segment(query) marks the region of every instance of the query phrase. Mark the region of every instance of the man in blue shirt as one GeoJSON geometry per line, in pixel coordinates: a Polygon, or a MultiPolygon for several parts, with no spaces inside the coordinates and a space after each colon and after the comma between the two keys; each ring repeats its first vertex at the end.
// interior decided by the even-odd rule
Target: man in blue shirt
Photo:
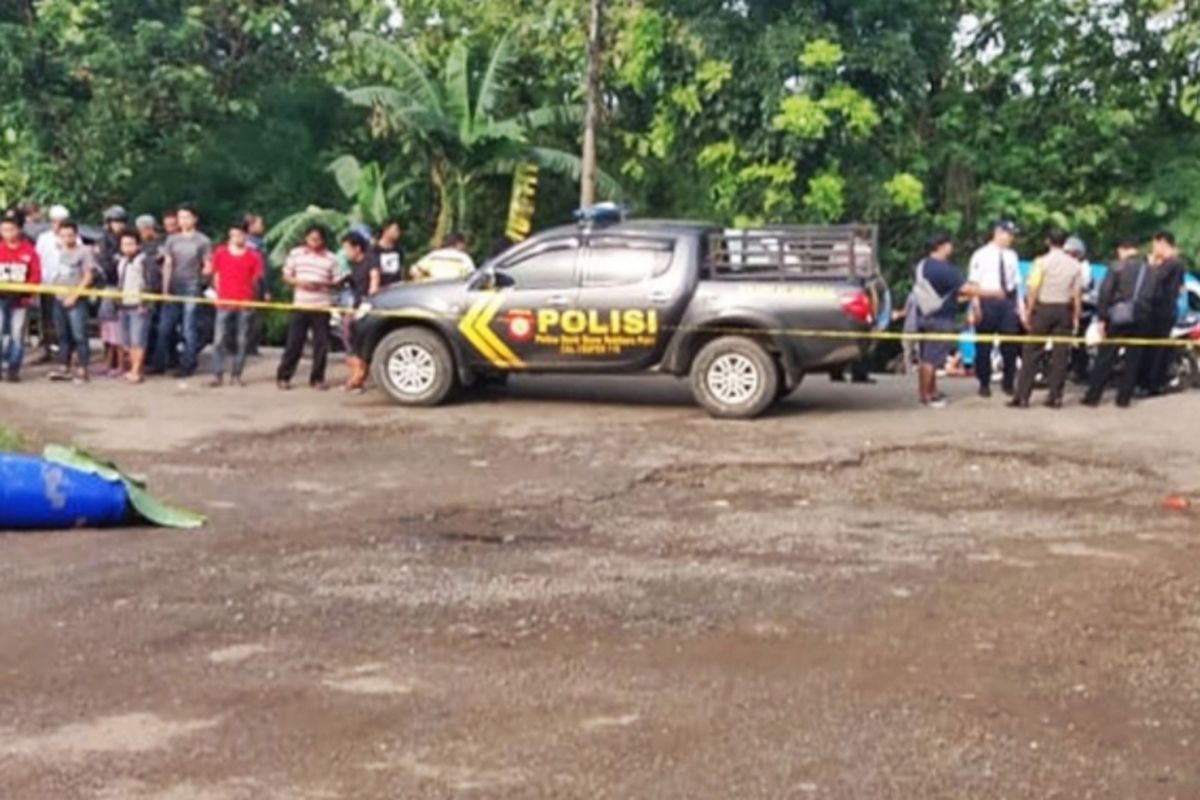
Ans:
{"type": "Polygon", "coordinates": [[[968,282],[963,275],[950,261],[954,247],[949,233],[939,232],[930,237],[927,244],[927,256],[918,267],[924,279],[944,301],[935,311],[920,314],[919,333],[938,335],[939,339],[921,341],[920,348],[919,392],[921,403],[932,408],[944,408],[947,403],[946,397],[938,391],[936,381],[938,369],[943,367],[954,349],[957,330],[956,318],[961,303],[973,298],[989,298],[995,295],[1003,296],[1003,292],[993,292],[983,289],[977,284],[968,282]]]}

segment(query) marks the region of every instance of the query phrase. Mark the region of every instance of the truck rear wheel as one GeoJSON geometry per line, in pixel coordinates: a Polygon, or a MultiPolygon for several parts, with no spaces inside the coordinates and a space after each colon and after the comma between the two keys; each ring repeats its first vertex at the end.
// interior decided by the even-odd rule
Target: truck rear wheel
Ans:
{"type": "Polygon", "coordinates": [[[399,404],[413,406],[434,406],[443,402],[454,388],[456,380],[453,357],[443,338],[433,331],[418,327],[405,327],[387,334],[375,349],[372,364],[374,382],[399,404]]]}
{"type": "Polygon", "coordinates": [[[778,397],[780,377],[775,361],[762,345],[753,339],[742,336],[724,336],[706,344],[693,361],[690,378],[693,393],[698,403],[714,417],[744,419],[761,415],[778,397]]]}

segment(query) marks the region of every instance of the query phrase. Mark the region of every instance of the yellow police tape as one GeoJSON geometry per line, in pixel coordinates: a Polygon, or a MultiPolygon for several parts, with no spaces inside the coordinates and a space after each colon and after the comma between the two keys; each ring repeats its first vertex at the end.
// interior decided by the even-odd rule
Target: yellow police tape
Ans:
{"type": "MultiPolygon", "coordinates": [[[[842,331],[796,328],[764,329],[756,327],[755,332],[760,334],[804,338],[868,341],[929,342],[952,342],[969,341],[1008,344],[1049,344],[1084,345],[1089,343],[1084,336],[1060,336],[1021,334],[973,334],[956,333],[869,331],[842,331]]],[[[321,311],[331,313],[354,314],[354,309],[343,307],[318,308],[276,301],[243,301],[219,300],[203,296],[187,297],[157,293],[137,293],[138,302],[161,303],[191,303],[228,309],[278,311],[321,311]]],[[[68,296],[91,299],[124,299],[130,296],[117,289],[92,289],[80,290],[73,286],[40,285],[0,282],[0,299],[6,294],[68,296]]],[[[1103,345],[1123,347],[1167,347],[1200,348],[1199,340],[1137,337],[1114,337],[1103,339],[1103,345]]],[[[463,322],[463,314],[439,314],[419,309],[372,309],[368,315],[392,318],[425,319],[441,318],[459,324],[463,322]]],[[[740,333],[745,329],[703,325],[692,327],[663,325],[662,329],[667,330],[712,333],[740,333]]]]}

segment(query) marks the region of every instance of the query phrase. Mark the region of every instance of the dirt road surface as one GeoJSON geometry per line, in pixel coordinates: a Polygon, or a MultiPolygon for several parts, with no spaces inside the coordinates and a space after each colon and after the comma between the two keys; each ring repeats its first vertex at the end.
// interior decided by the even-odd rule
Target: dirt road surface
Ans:
{"type": "Polygon", "coordinates": [[[0,535],[0,797],[15,800],[276,800],[440,798],[1200,798],[1200,517],[1161,509],[1166,494],[1200,495],[1200,393],[1117,408],[1012,411],[950,383],[958,400],[945,412],[919,410],[904,379],[848,387],[813,378],[773,416],[748,424],[710,421],[671,379],[517,379],[506,392],[436,410],[399,411],[379,396],[274,390],[267,361],[255,361],[250,388],[211,390],[166,379],[137,388],[99,381],[81,390],[36,380],[1,389],[5,419],[39,442],[74,440],[147,475],[158,492],[213,517],[201,532],[149,530],[0,535]]]}

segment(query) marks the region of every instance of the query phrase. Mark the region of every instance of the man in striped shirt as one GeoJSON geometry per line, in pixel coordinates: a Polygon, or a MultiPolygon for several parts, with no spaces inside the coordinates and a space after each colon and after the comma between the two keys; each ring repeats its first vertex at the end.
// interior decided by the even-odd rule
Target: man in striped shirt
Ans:
{"type": "Polygon", "coordinates": [[[277,372],[277,386],[283,390],[290,390],[310,329],[313,337],[313,361],[309,382],[311,387],[320,390],[327,390],[325,375],[329,344],[331,307],[338,266],[337,258],[327,247],[328,235],[321,225],[311,225],[306,232],[303,245],[293,249],[288,255],[283,270],[283,281],[294,289],[294,304],[300,308],[292,312],[289,323],[285,351],[277,372]]]}

